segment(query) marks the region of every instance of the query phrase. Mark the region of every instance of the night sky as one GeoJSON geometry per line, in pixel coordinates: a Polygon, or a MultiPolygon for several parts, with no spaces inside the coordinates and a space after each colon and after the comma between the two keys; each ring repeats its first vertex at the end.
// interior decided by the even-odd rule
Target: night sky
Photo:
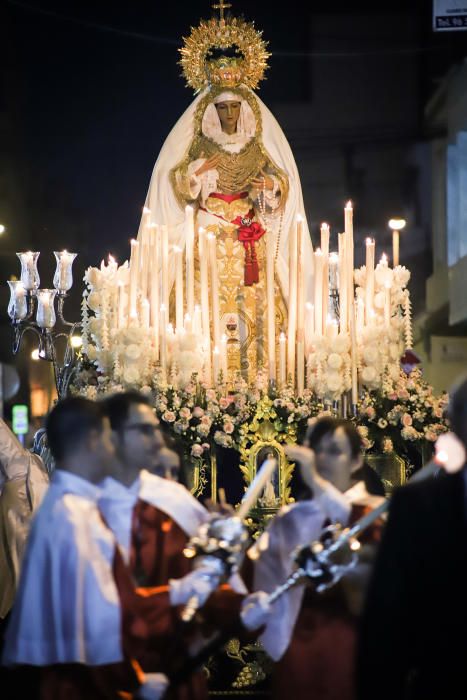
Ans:
{"type": "MultiPolygon", "coordinates": [[[[7,147],[3,157],[1,182],[6,186],[0,200],[0,215],[8,227],[8,237],[0,241],[1,260],[21,247],[44,250],[42,266],[49,251],[66,247],[80,252],[78,267],[96,263],[110,250],[121,260],[126,257],[129,238],[136,233],[152,169],[163,140],[193,96],[181,77],[177,50],[191,26],[211,14],[210,2],[146,2],[139,0],[121,3],[102,1],[59,2],[52,0],[4,0],[1,41],[3,46],[1,112],[7,147]]],[[[262,83],[260,95],[273,110],[276,102],[309,100],[308,61],[327,61],[326,55],[313,55],[309,31],[315,12],[349,14],[349,33],[329,37],[330,50],[343,53],[369,49],[384,50],[385,46],[375,46],[370,33],[360,31],[355,18],[359,12],[371,12],[378,27],[381,19],[374,2],[349,2],[317,3],[289,0],[280,11],[265,0],[233,2],[235,14],[243,14],[263,31],[273,55],[267,80],[262,83]]],[[[408,50],[420,64],[420,107],[434,85],[433,79],[442,74],[459,51],[460,36],[431,34],[431,1],[406,2],[392,2],[390,9],[411,14],[420,25],[420,42],[413,47],[399,46],[397,36],[387,34],[388,62],[393,50],[408,50]]]]}

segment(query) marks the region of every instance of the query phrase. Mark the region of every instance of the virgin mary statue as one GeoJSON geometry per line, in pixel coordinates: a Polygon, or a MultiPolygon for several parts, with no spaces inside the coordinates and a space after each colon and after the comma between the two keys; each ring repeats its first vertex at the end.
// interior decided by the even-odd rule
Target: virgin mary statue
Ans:
{"type": "MultiPolygon", "coordinates": [[[[228,372],[241,371],[244,378],[251,382],[266,360],[267,336],[266,319],[266,241],[273,245],[275,265],[275,338],[278,343],[280,331],[287,331],[289,276],[289,234],[302,217],[304,269],[310,272],[305,293],[310,299],[313,259],[311,242],[306,223],[300,180],[292,151],[276,119],[253,90],[263,76],[268,56],[264,41],[252,25],[239,18],[203,20],[184,43],[181,62],[188,84],[199,93],[175,125],[164,143],[154,168],[146,201],[153,223],[169,225],[169,245],[185,248],[185,208],[188,203],[195,208],[195,237],[200,227],[215,235],[216,241],[221,329],[228,337],[228,372]]],[[[170,287],[174,281],[174,268],[172,264],[169,274],[170,287]]],[[[195,270],[199,270],[199,260],[195,260],[195,270]]],[[[198,287],[200,283],[199,274],[195,274],[198,287]]]]}

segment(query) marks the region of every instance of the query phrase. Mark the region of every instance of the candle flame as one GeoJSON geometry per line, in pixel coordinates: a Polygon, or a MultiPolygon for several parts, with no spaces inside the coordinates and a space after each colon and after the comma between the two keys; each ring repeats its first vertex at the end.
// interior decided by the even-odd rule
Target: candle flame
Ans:
{"type": "Polygon", "coordinates": [[[338,264],[339,260],[339,256],[337,252],[331,252],[329,255],[329,260],[330,264],[338,264]]]}
{"type": "Polygon", "coordinates": [[[282,343],[284,343],[286,340],[286,336],[284,332],[281,332],[279,337],[279,341],[282,343]]]}
{"type": "Polygon", "coordinates": [[[315,252],[315,255],[322,256],[323,254],[322,250],[320,249],[322,248],[317,248],[315,252]]]}
{"type": "Polygon", "coordinates": [[[145,206],[143,208],[143,214],[150,214],[151,212],[150,208],[149,208],[145,206]]]}
{"type": "Polygon", "coordinates": [[[322,230],[323,228],[325,229],[329,229],[329,225],[325,222],[324,221],[321,225],[322,230]]]}
{"type": "Polygon", "coordinates": [[[346,204],[346,209],[352,209],[352,202],[350,199],[346,204]]]}
{"type": "Polygon", "coordinates": [[[296,216],[296,221],[299,222],[303,222],[304,220],[304,218],[299,212],[296,216]]]}
{"type": "MultiPolygon", "coordinates": [[[[114,264],[116,262],[114,257],[110,254],[108,256],[108,260],[109,264],[114,264]]],[[[65,250],[64,252],[66,252],[65,250]]]]}
{"type": "Polygon", "coordinates": [[[365,241],[366,245],[374,245],[375,240],[370,237],[367,237],[365,241]]]}
{"type": "Polygon", "coordinates": [[[381,257],[380,263],[384,265],[387,264],[388,259],[386,254],[384,252],[381,257]]]}
{"type": "Polygon", "coordinates": [[[139,245],[139,243],[136,239],[132,238],[130,242],[131,246],[139,245]]]}
{"type": "Polygon", "coordinates": [[[314,307],[314,305],[310,302],[306,302],[305,306],[306,306],[307,309],[311,311],[314,307]]]}
{"type": "Polygon", "coordinates": [[[180,253],[182,252],[182,248],[177,245],[174,245],[173,247],[173,251],[176,253],[180,253]]]}
{"type": "Polygon", "coordinates": [[[219,354],[220,350],[219,352],[219,349],[217,345],[214,347],[213,354],[217,354],[215,355],[219,354]]]}

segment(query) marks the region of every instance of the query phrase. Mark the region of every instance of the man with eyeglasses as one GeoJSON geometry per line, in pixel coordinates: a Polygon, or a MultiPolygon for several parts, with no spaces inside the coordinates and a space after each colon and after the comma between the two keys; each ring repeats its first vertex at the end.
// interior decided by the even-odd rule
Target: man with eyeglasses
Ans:
{"type": "MultiPolygon", "coordinates": [[[[189,658],[193,644],[200,643],[200,624],[182,626],[177,608],[184,606],[194,594],[204,603],[209,598],[209,606],[204,608],[204,622],[214,629],[222,625],[224,633],[227,628],[234,635],[241,633],[243,619],[240,612],[246,589],[238,576],[231,583],[234,588],[219,590],[211,596],[211,585],[200,570],[192,571],[192,560],[186,558],[183,553],[189,540],[209,518],[209,512],[180,484],[152,473],[159,464],[159,455],[163,445],[157,419],[147,399],[136,391],[112,395],[104,401],[113,432],[117,455],[122,464],[122,474],[117,478],[107,478],[101,485],[104,491],[98,504],[105,520],[114,533],[135,580],[140,587],[168,589],[173,621],[172,633],[169,639],[164,635],[147,647],[144,655],[137,658],[146,672],[169,672],[174,661],[179,667],[181,658],[189,658]]],[[[190,678],[171,691],[171,698],[189,698],[195,700],[207,697],[206,681],[203,673],[193,673],[190,678]]]]}

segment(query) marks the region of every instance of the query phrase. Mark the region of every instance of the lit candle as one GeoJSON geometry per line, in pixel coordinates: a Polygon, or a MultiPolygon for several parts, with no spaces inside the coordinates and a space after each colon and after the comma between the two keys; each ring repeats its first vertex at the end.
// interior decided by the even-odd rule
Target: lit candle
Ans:
{"type": "Polygon", "coordinates": [[[220,353],[221,369],[223,374],[223,378],[224,382],[228,382],[228,369],[227,346],[227,335],[222,333],[221,340],[220,353]]]}
{"type": "Polygon", "coordinates": [[[38,252],[27,251],[27,252],[16,253],[21,263],[21,282],[26,290],[34,290],[38,289],[40,282],[39,276],[37,268],[37,263],[40,253],[38,252]]]}
{"type": "Polygon", "coordinates": [[[145,298],[141,300],[141,327],[145,329],[149,329],[150,325],[150,305],[148,299],[145,298]]]}
{"type": "Polygon", "coordinates": [[[160,308],[160,331],[161,329],[160,338],[160,364],[162,371],[162,375],[164,379],[166,378],[167,362],[167,339],[166,335],[167,331],[167,317],[166,308],[163,303],[160,308]]]}
{"type": "Polygon", "coordinates": [[[362,298],[359,297],[356,301],[357,306],[356,307],[356,330],[357,338],[360,338],[364,328],[365,318],[365,305],[362,298]]]}
{"type": "Polygon", "coordinates": [[[213,371],[214,385],[217,385],[219,381],[220,365],[220,352],[218,346],[216,345],[213,350],[213,371]]]}
{"type": "Polygon", "coordinates": [[[162,291],[162,303],[165,307],[168,321],[169,305],[169,254],[168,231],[167,225],[161,225],[160,229],[161,237],[161,254],[162,262],[161,269],[162,291]]]}
{"type": "Polygon", "coordinates": [[[286,383],[286,335],[282,331],[279,338],[279,379],[281,387],[285,387],[286,383]]]}
{"type": "Polygon", "coordinates": [[[184,319],[184,329],[186,333],[191,333],[192,331],[192,319],[190,314],[186,312],[184,319]]]}
{"type": "Polygon", "coordinates": [[[384,319],[386,327],[389,329],[390,325],[391,315],[391,301],[390,297],[391,283],[386,280],[384,289],[385,293],[384,298],[384,319]]]}
{"type": "Polygon", "coordinates": [[[160,317],[160,272],[159,274],[160,262],[160,247],[159,230],[157,226],[151,228],[151,258],[150,267],[151,271],[150,278],[150,295],[151,327],[153,328],[154,348],[154,354],[156,363],[159,359],[159,341],[160,327],[159,323],[160,317]]]}
{"type": "Polygon", "coordinates": [[[12,320],[23,320],[27,315],[27,310],[26,291],[22,282],[15,280],[9,280],[8,284],[10,288],[10,300],[8,306],[8,314],[12,320]]]}
{"type": "Polygon", "coordinates": [[[297,283],[298,271],[297,266],[298,262],[297,257],[297,246],[298,230],[302,223],[301,218],[297,218],[296,226],[292,225],[290,230],[289,239],[289,297],[288,320],[288,329],[287,366],[287,373],[291,380],[293,386],[295,386],[295,368],[296,346],[297,308],[297,283]]]}
{"type": "Polygon", "coordinates": [[[340,332],[343,333],[347,332],[348,328],[348,308],[347,304],[348,294],[347,275],[346,252],[347,242],[345,233],[340,233],[338,236],[339,274],[339,312],[340,332]]]}
{"type": "Polygon", "coordinates": [[[125,286],[123,282],[118,282],[118,301],[117,322],[117,326],[119,329],[125,327],[125,313],[126,309],[125,300],[125,286]]]}
{"type": "Polygon", "coordinates": [[[339,258],[338,253],[332,251],[329,255],[329,276],[328,274],[329,281],[329,285],[330,291],[338,291],[339,279],[338,269],[339,267],[339,258]]]}
{"type": "Polygon", "coordinates": [[[195,305],[194,311],[193,322],[193,333],[197,335],[201,335],[202,333],[202,318],[201,309],[200,305],[195,305]]]}
{"type": "Polygon", "coordinates": [[[198,235],[200,270],[201,304],[202,329],[205,360],[205,379],[209,384],[211,381],[211,348],[210,325],[209,302],[208,256],[208,251],[206,237],[206,231],[200,227],[198,235]]]}
{"type": "Polygon", "coordinates": [[[63,293],[67,292],[71,288],[73,283],[72,274],[72,266],[77,254],[68,252],[65,250],[61,252],[53,251],[56,259],[56,269],[53,280],[54,288],[63,293]]]}
{"type": "Polygon", "coordinates": [[[318,336],[323,334],[323,269],[324,263],[321,249],[318,248],[315,252],[315,289],[314,293],[315,321],[315,332],[318,336]]]}
{"type": "Polygon", "coordinates": [[[210,233],[207,236],[208,253],[209,257],[211,281],[211,294],[212,310],[213,332],[214,345],[219,348],[220,344],[220,319],[219,296],[218,266],[217,263],[216,238],[214,234],[210,233]]]}
{"type": "Polygon", "coordinates": [[[353,304],[354,294],[354,246],[353,223],[353,210],[351,201],[348,201],[345,208],[345,229],[346,239],[345,254],[347,265],[347,276],[348,294],[347,298],[348,310],[348,316],[350,319],[351,308],[353,304]]]}
{"type": "Polygon", "coordinates": [[[305,343],[306,355],[308,356],[311,350],[311,340],[315,332],[314,323],[315,320],[314,315],[314,306],[311,302],[306,302],[305,307],[306,322],[305,323],[305,343]]]}
{"type": "Polygon", "coordinates": [[[366,238],[366,259],[365,263],[366,271],[365,294],[366,323],[369,324],[373,309],[374,293],[374,278],[375,256],[375,241],[370,238],[366,238]]]}
{"type": "Polygon", "coordinates": [[[271,232],[266,234],[266,281],[267,327],[268,349],[268,368],[269,380],[273,382],[276,380],[276,369],[275,326],[275,296],[274,289],[275,285],[274,278],[274,241],[271,232]]]}
{"type": "Polygon", "coordinates": [[[134,317],[136,314],[136,304],[138,283],[139,263],[139,251],[140,245],[138,241],[132,238],[131,243],[130,266],[129,304],[129,317],[134,317]]]}
{"type": "Polygon", "coordinates": [[[337,338],[338,334],[338,324],[337,320],[328,316],[326,323],[326,337],[333,339],[337,338]]]}
{"type": "Polygon", "coordinates": [[[351,401],[353,406],[356,406],[358,401],[358,388],[357,365],[357,358],[358,350],[355,326],[355,316],[354,303],[351,304],[350,323],[351,347],[351,401]]]}
{"type": "Polygon", "coordinates": [[[188,205],[185,209],[185,214],[186,262],[186,283],[187,305],[187,311],[192,317],[194,313],[194,212],[192,207],[188,205]]]}
{"type": "Polygon", "coordinates": [[[56,289],[39,289],[37,292],[37,304],[36,321],[38,326],[45,329],[49,329],[53,328],[56,322],[56,318],[54,306],[54,302],[57,291],[56,289]]]}
{"type": "Polygon", "coordinates": [[[178,333],[183,327],[183,270],[182,249],[177,246],[173,247],[175,262],[175,285],[176,307],[176,329],[178,333]]]}
{"type": "Polygon", "coordinates": [[[300,216],[297,220],[297,257],[298,255],[297,272],[297,341],[296,350],[297,354],[296,358],[297,368],[297,384],[299,396],[303,394],[304,387],[305,367],[305,336],[304,332],[305,326],[305,289],[303,259],[303,223],[300,216]]]}
{"type": "Polygon", "coordinates": [[[148,295],[149,279],[150,251],[150,231],[146,223],[144,229],[143,227],[140,243],[140,288],[143,298],[147,298],[148,295]]]}

